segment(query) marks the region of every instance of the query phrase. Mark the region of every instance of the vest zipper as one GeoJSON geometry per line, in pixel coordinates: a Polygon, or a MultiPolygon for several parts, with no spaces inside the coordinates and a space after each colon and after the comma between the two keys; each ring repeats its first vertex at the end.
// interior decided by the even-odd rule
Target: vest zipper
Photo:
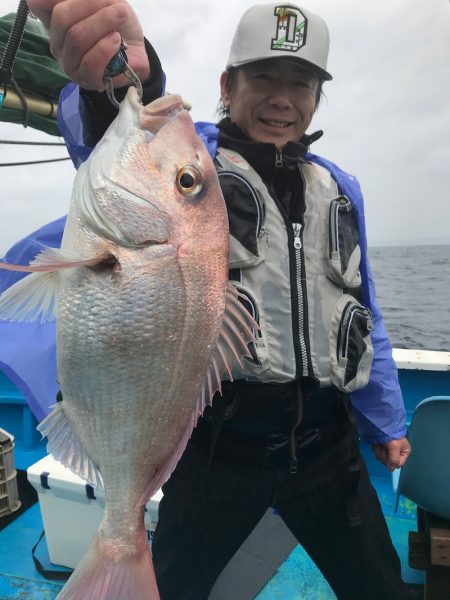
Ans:
{"type": "Polygon", "coordinates": [[[298,323],[298,341],[301,359],[301,365],[300,376],[308,376],[308,353],[304,330],[304,296],[303,283],[304,279],[302,272],[302,223],[294,223],[292,224],[294,235],[294,244],[295,267],[296,276],[298,323]]]}
{"type": "Polygon", "coordinates": [[[347,198],[343,196],[331,201],[330,208],[329,228],[330,242],[330,257],[339,250],[338,242],[339,238],[339,211],[343,210],[347,213],[351,211],[351,205],[347,198]]]}
{"type": "Polygon", "coordinates": [[[296,475],[298,472],[298,461],[296,439],[295,434],[303,419],[303,393],[300,381],[297,381],[296,386],[297,410],[297,417],[296,421],[293,426],[290,433],[290,458],[289,473],[292,475],[296,475]]]}
{"type": "Polygon", "coordinates": [[[368,333],[373,329],[370,312],[367,308],[356,306],[351,302],[348,303],[344,309],[339,330],[337,343],[338,358],[348,358],[349,332],[352,322],[355,316],[361,316],[365,321],[368,333]]]}
{"type": "MultiPolygon", "coordinates": [[[[304,262],[302,242],[303,230],[303,223],[291,223],[275,191],[275,175],[281,172],[275,169],[273,174],[269,191],[285,223],[288,240],[289,261],[291,294],[293,340],[296,369],[296,378],[312,375],[313,371],[311,361],[308,356],[309,352],[309,340],[307,336],[307,322],[307,299],[305,291],[304,262]]],[[[300,167],[299,170],[300,184],[305,189],[305,181],[300,167]]],[[[283,160],[281,150],[276,150],[276,166],[278,161],[283,160]]]]}
{"type": "Polygon", "coordinates": [[[275,158],[275,167],[279,168],[283,167],[283,157],[282,152],[280,149],[276,149],[275,158]]]}

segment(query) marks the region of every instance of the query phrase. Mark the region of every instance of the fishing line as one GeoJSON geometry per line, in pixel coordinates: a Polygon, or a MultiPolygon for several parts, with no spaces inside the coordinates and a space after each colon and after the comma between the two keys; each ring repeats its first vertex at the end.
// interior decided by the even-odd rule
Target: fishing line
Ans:
{"type": "Polygon", "coordinates": [[[65,144],[60,142],[48,142],[26,141],[16,141],[4,140],[0,140],[0,144],[20,145],[41,146],[65,146],[65,144]]]}
{"type": "Polygon", "coordinates": [[[0,167],[9,167],[18,166],[31,165],[47,163],[58,162],[63,161],[70,160],[70,157],[66,157],[64,158],[50,159],[46,160],[32,161],[26,162],[4,163],[0,163],[0,167]]]}

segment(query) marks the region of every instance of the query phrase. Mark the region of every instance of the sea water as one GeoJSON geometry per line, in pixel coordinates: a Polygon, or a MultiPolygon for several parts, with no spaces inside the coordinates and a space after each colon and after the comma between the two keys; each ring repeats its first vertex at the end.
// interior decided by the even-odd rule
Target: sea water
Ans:
{"type": "Polygon", "coordinates": [[[376,247],[369,248],[370,263],[376,286],[378,300],[393,347],[402,348],[450,351],[450,245],[419,246],[376,247]]]}

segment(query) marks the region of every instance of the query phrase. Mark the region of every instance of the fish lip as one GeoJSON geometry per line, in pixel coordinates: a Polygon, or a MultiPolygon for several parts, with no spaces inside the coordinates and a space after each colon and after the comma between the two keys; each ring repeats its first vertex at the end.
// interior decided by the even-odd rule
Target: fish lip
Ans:
{"type": "Polygon", "coordinates": [[[128,89],[127,94],[127,98],[134,109],[138,112],[143,108],[143,106],[139,97],[137,89],[134,85],[131,85],[128,89]]]}
{"type": "Polygon", "coordinates": [[[169,94],[160,97],[141,107],[142,112],[151,117],[165,117],[172,118],[176,117],[179,113],[186,112],[183,106],[183,99],[177,94],[169,94]]]}

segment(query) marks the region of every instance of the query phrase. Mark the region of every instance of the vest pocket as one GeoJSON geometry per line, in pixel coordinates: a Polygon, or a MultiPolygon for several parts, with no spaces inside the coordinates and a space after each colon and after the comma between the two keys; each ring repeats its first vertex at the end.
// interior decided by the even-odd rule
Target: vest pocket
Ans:
{"type": "Polygon", "coordinates": [[[330,357],[330,382],[342,391],[349,392],[365,387],[369,381],[373,355],[373,348],[370,333],[373,328],[372,320],[370,311],[355,300],[351,295],[343,294],[336,303],[331,320],[330,357]]]}
{"type": "Polygon", "coordinates": [[[361,257],[358,229],[351,201],[345,196],[340,196],[331,201],[329,211],[328,246],[328,275],[330,279],[339,285],[350,288],[358,287],[361,283],[361,277],[359,269],[361,257]]]}
{"type": "Polygon", "coordinates": [[[265,259],[259,254],[254,254],[250,251],[236,238],[232,235],[230,235],[230,244],[229,265],[230,269],[254,267],[261,263],[265,259]]]}
{"type": "Polygon", "coordinates": [[[221,170],[217,173],[227,207],[230,233],[230,264],[231,268],[254,266],[261,261],[259,245],[260,238],[263,234],[266,215],[263,198],[260,193],[248,179],[242,175],[233,171],[221,170]]]}

